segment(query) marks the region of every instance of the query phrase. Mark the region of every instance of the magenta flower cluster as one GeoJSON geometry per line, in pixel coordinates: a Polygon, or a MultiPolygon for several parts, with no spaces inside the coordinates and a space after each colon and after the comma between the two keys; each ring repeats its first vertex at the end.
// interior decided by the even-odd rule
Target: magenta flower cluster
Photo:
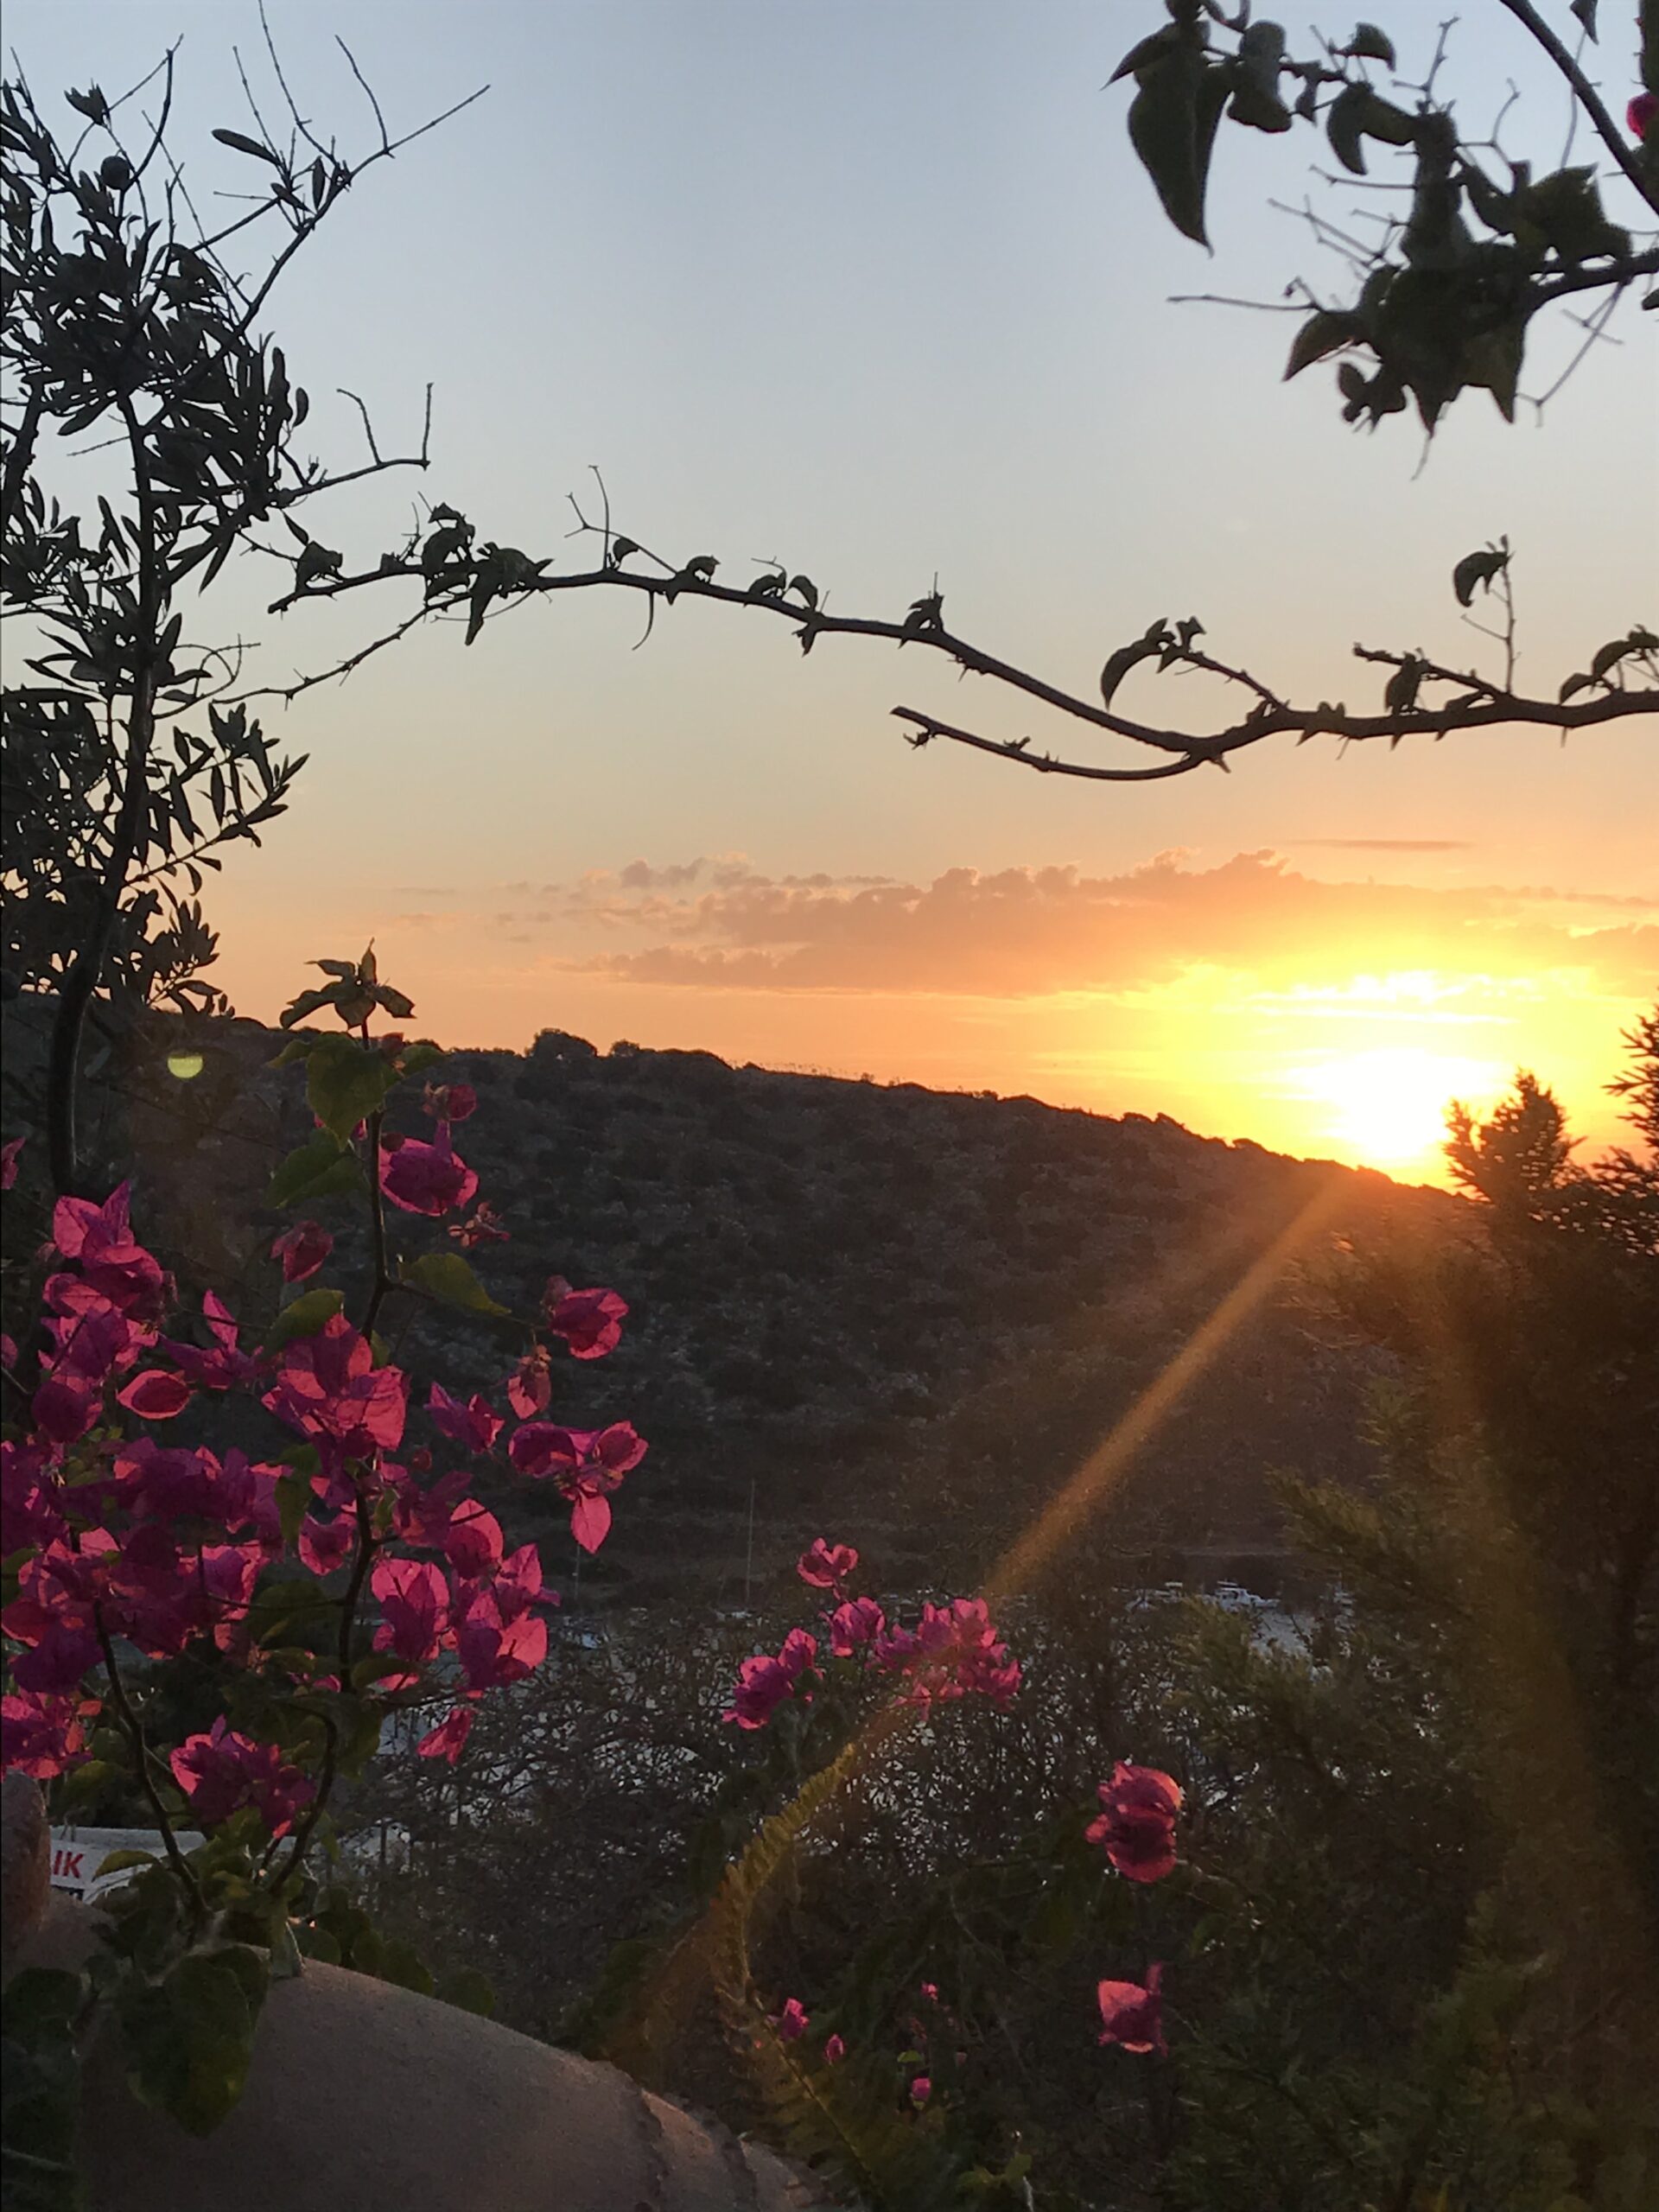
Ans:
{"type": "Polygon", "coordinates": [[[830,1659],[856,1662],[865,1672],[890,1681],[902,1701],[925,1707],[978,1695],[1005,1707],[1019,1688],[1022,1670],[999,1637],[984,1600],[957,1598],[940,1605],[927,1601],[914,1628],[889,1621],[881,1605],[868,1596],[849,1597],[846,1587],[859,1562],[855,1548],[819,1537],[797,1561],[797,1574],[808,1586],[825,1592],[836,1601],[821,1613],[822,1639],[799,1626],[790,1630],[776,1653],[758,1654],[742,1662],[723,1720],[748,1731],[765,1727],[780,1705],[795,1696],[809,1701],[823,1671],[825,1644],[830,1659]]]}
{"type": "MultiPolygon", "coordinates": [[[[550,1279],[528,1351],[503,1385],[514,1422],[481,1392],[463,1400],[434,1383],[423,1410],[439,1446],[458,1450],[461,1463],[434,1476],[432,1448],[410,1440],[409,1376],[323,1293],[319,1322],[252,1348],[225,1301],[209,1291],[188,1333],[174,1334],[176,1287],[160,1260],[135,1236],[125,1183],[101,1205],[67,1196],[53,1210],[38,1360],[26,1382],[10,1340],[0,1355],[28,1405],[28,1420],[0,1446],[0,1554],[22,1557],[15,1595],[1,1614],[12,1684],[0,1712],[0,1764],[48,1781],[87,1759],[92,1732],[118,1694],[123,1652],[160,1662],[205,1645],[315,1715],[351,1694],[381,1712],[448,1690],[453,1709],[419,1744],[423,1756],[457,1759],[484,1694],[523,1679],[545,1659],[550,1605],[534,1544],[507,1550],[499,1522],[470,1491],[478,1468],[500,1449],[504,1472],[551,1484],[569,1505],[576,1543],[594,1552],[611,1527],[610,1497],[647,1449],[627,1421],[588,1431],[535,1419],[551,1399],[551,1341],[585,1362],[615,1348],[628,1307],[614,1292],[550,1279]],[[346,1619],[334,1659],[262,1638],[257,1599],[266,1571],[292,1561],[324,1584],[346,1619]],[[231,1391],[257,1399],[276,1424],[270,1458],[167,1440],[167,1424],[231,1391]],[[378,1612],[368,1653],[353,1643],[354,1609],[365,1595],[378,1612]]],[[[195,1822],[211,1827],[251,1808],[274,1839],[287,1834],[319,1794],[304,1754],[244,1732],[224,1717],[172,1750],[165,1763],[195,1822]]],[[[382,1194],[397,1207],[435,1219],[470,1205],[479,1179],[454,1150],[452,1130],[477,1104],[467,1085],[428,1086],[433,1141],[385,1135],[378,1115],[353,1141],[376,1156],[382,1194]]],[[[286,1285],[308,1284],[328,1262],[334,1239],[309,1219],[278,1236],[270,1251],[286,1285]]],[[[21,1139],[4,1146],[3,1185],[16,1182],[21,1139]]],[[[402,1039],[368,1039],[362,1042],[396,1065],[402,1039]]]]}

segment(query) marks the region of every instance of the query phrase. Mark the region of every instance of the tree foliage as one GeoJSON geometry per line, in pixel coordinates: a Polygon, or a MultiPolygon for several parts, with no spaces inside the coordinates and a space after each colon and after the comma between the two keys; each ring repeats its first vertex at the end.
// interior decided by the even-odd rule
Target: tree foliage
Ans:
{"type": "Polygon", "coordinates": [[[298,118],[285,142],[225,128],[213,135],[253,175],[252,208],[213,230],[200,224],[169,135],[174,64],[171,52],[152,75],[113,101],[95,84],[66,96],[78,129],[61,138],[22,79],[0,86],[4,400],[0,425],[1,604],[13,644],[3,694],[7,988],[57,994],[48,1124],[59,1187],[78,1184],[74,1073],[86,1010],[97,995],[220,1009],[223,998],[200,978],[216,948],[197,895],[228,844],[252,840],[283,810],[302,759],[283,755],[237,696],[240,646],[186,633],[200,596],[264,525],[280,520],[308,573],[327,572],[331,560],[296,514],[330,487],[427,456],[382,457],[365,416],[368,461],[331,474],[299,443],[310,399],[259,322],[276,282],[367,166],[396,150],[384,127],[364,157],[349,161],[298,118]],[[238,258],[257,225],[283,235],[263,266],[238,258]],[[61,440],[88,441],[64,461],[61,440]]]}

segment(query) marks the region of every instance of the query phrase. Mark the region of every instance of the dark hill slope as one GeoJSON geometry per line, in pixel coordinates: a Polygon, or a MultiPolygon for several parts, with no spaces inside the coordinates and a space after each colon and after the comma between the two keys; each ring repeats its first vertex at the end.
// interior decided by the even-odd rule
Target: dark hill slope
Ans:
{"type": "MultiPolygon", "coordinates": [[[[622,1347],[602,1363],[556,1364],[557,1416],[582,1425],[627,1415],[652,1447],[620,1498],[617,1532],[588,1582],[644,1597],[696,1578],[729,1598],[742,1592],[753,1493],[757,1580],[820,1530],[857,1541],[895,1580],[977,1573],[1177,1354],[1206,1316],[1300,1216],[1316,1215],[1299,1249],[1315,1255],[1336,1231],[1369,1230],[1399,1211],[1458,1217],[1455,1202],[1368,1174],[1199,1138],[1166,1117],[1113,1119],[1012,1099],[730,1066],[710,1054],[592,1047],[551,1031],[527,1054],[457,1051],[441,1072],[477,1086],[480,1106],[459,1142],[512,1236],[474,1256],[496,1295],[529,1313],[549,1273],[618,1288],[633,1308],[622,1347]]],[[[1360,1480],[1364,1362],[1325,1344],[1306,1326],[1292,1281],[1280,1276],[1155,1427],[1114,1490],[1109,1548],[1127,1561],[1215,1570],[1275,1547],[1264,1471],[1281,1465],[1360,1480]]],[[[309,1130],[296,1071],[270,1070],[276,1033],[237,1020],[195,1034],[207,1065],[188,1084],[166,1072],[167,1028],[149,1023],[111,1056],[111,1154],[127,1139],[141,1163],[139,1204],[185,1275],[226,1283],[251,1316],[272,1292],[263,1252],[279,1223],[258,1209],[270,1165],[309,1130]]],[[[481,1324],[423,1313],[398,1352],[419,1376],[498,1390],[514,1347],[481,1324]]],[[[513,1525],[543,1535],[550,1570],[570,1562],[554,1499],[501,1483],[499,1508],[513,1525]]],[[[24,1122],[34,1054],[27,1042],[10,1057],[8,1127],[24,1122]]]]}

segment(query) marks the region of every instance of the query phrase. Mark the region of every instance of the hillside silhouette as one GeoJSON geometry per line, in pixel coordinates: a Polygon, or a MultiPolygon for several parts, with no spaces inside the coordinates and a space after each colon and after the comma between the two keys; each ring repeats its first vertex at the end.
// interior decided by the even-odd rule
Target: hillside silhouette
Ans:
{"type": "MultiPolygon", "coordinates": [[[[602,1363],[556,1363],[553,1417],[585,1426],[627,1416],[651,1441],[602,1557],[583,1565],[585,1592],[644,1603],[700,1588],[728,1603],[756,1592],[819,1530],[852,1532],[897,1582],[978,1575],[1251,1266],[1316,1199],[1325,1204],[1301,1257],[1408,1217],[1456,1234],[1460,1203],[1373,1173],[1198,1135],[1166,1116],[1115,1117],[1015,1098],[728,1065],[711,1052],[593,1045],[550,1029],[526,1052],[456,1050],[436,1073],[475,1086],[480,1104],[457,1140],[511,1236],[472,1255],[495,1297],[528,1316],[549,1274],[617,1288],[632,1309],[620,1347],[602,1363]]],[[[1243,1322],[1135,1457],[1103,1529],[1115,1574],[1274,1584],[1281,1545],[1267,1478],[1276,1468],[1361,1483],[1370,1469],[1363,1404],[1379,1357],[1341,1345],[1316,1324],[1294,1266],[1243,1322]]],[[[270,1167],[311,1132],[298,1071],[271,1066],[284,1035],[245,1019],[181,1025],[155,1014],[105,1041],[93,1071],[105,1152],[137,1160],[134,1206],[187,1284],[215,1284],[252,1321],[276,1299],[269,1242],[291,1217],[261,1208],[270,1167]]],[[[423,1307],[397,1350],[418,1384],[506,1375],[523,1338],[460,1313],[423,1307]]],[[[501,1477],[483,1491],[513,1534],[538,1536],[550,1573],[575,1565],[557,1501],[501,1477]]],[[[39,1001],[15,1007],[7,1114],[23,1124],[38,1072],[39,1001]]],[[[359,1212],[337,1200],[315,1209],[337,1232],[345,1281],[365,1255],[359,1212]]]]}

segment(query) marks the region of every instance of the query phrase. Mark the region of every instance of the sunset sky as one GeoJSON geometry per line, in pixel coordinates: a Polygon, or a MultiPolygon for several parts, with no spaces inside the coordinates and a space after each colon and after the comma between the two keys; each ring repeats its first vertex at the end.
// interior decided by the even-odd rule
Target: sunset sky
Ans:
{"type": "MultiPolygon", "coordinates": [[[[361,567],[404,532],[417,491],[464,509],[486,537],[587,567],[565,499],[603,467],[618,527],[677,558],[713,552],[740,582],[772,557],[813,576],[837,611],[895,616],[938,578],[953,628],[1086,696],[1107,653],[1160,616],[1200,615],[1212,645],[1298,695],[1371,701],[1353,641],[1484,656],[1450,596],[1453,562],[1502,531],[1516,543],[1524,683],[1549,692],[1603,640],[1659,616],[1652,318],[1630,312],[1548,409],[1507,429],[1483,395],[1459,403],[1429,453],[1402,417],[1369,438],[1341,424],[1326,369],[1280,383],[1290,317],[1168,302],[1173,292],[1279,297],[1291,276],[1339,277],[1294,216],[1322,145],[1224,130],[1211,189],[1213,259],[1168,228],[1125,140],[1123,88],[1101,89],[1125,48],[1162,19],[1158,0],[274,0],[269,12],[296,94],[323,134],[366,149],[368,117],[332,36],[344,35],[397,129],[488,81],[488,98],[364,179],[275,296],[268,321],[313,398],[317,449],[339,467],[360,457],[348,386],[371,404],[384,447],[417,439],[424,382],[435,383],[432,468],[346,493],[310,525],[361,567]]],[[[1265,746],[1216,772],[1141,788],[1066,785],[950,748],[908,752],[888,711],[899,703],[1074,750],[1077,738],[923,653],[825,639],[809,659],[764,615],[682,602],[637,652],[638,601],[589,593],[516,609],[467,649],[446,625],[266,719],[310,760],[287,818],[210,888],[225,985],[244,1012],[273,1015],[314,957],[376,947],[430,1032],[454,1044],[523,1046],[543,1026],[760,1060],[1177,1116],[1204,1132],[1430,1175],[1443,1099],[1491,1100],[1518,1063],[1536,1068],[1596,1139],[1617,1129],[1601,1086],[1659,971],[1659,786],[1652,725],[1554,737],[1503,731],[1384,750],[1265,746]]],[[[249,188],[251,163],[207,138],[213,124],[249,129],[231,44],[268,92],[256,10],[239,0],[10,0],[6,34],[48,114],[70,84],[123,90],[182,31],[177,109],[194,194],[249,188]]],[[[327,664],[411,606],[407,587],[271,619],[282,571],[251,563],[216,589],[208,636],[245,635],[264,681],[327,664]]],[[[1560,159],[1567,105],[1495,0],[1472,0],[1453,35],[1449,78],[1483,117],[1517,88],[1504,143],[1545,167],[1560,159]]],[[[1209,707],[1192,680],[1135,677],[1118,703],[1151,715],[1209,707]]],[[[1365,10],[1421,62],[1441,11],[1376,0],[1365,10]]],[[[1537,340],[1523,389],[1545,391],[1581,335],[1565,322],[1537,340]]],[[[1631,70],[1617,29],[1599,64],[1619,111],[1631,70]]],[[[1377,203],[1345,184],[1330,212],[1358,224],[1377,203]]]]}

